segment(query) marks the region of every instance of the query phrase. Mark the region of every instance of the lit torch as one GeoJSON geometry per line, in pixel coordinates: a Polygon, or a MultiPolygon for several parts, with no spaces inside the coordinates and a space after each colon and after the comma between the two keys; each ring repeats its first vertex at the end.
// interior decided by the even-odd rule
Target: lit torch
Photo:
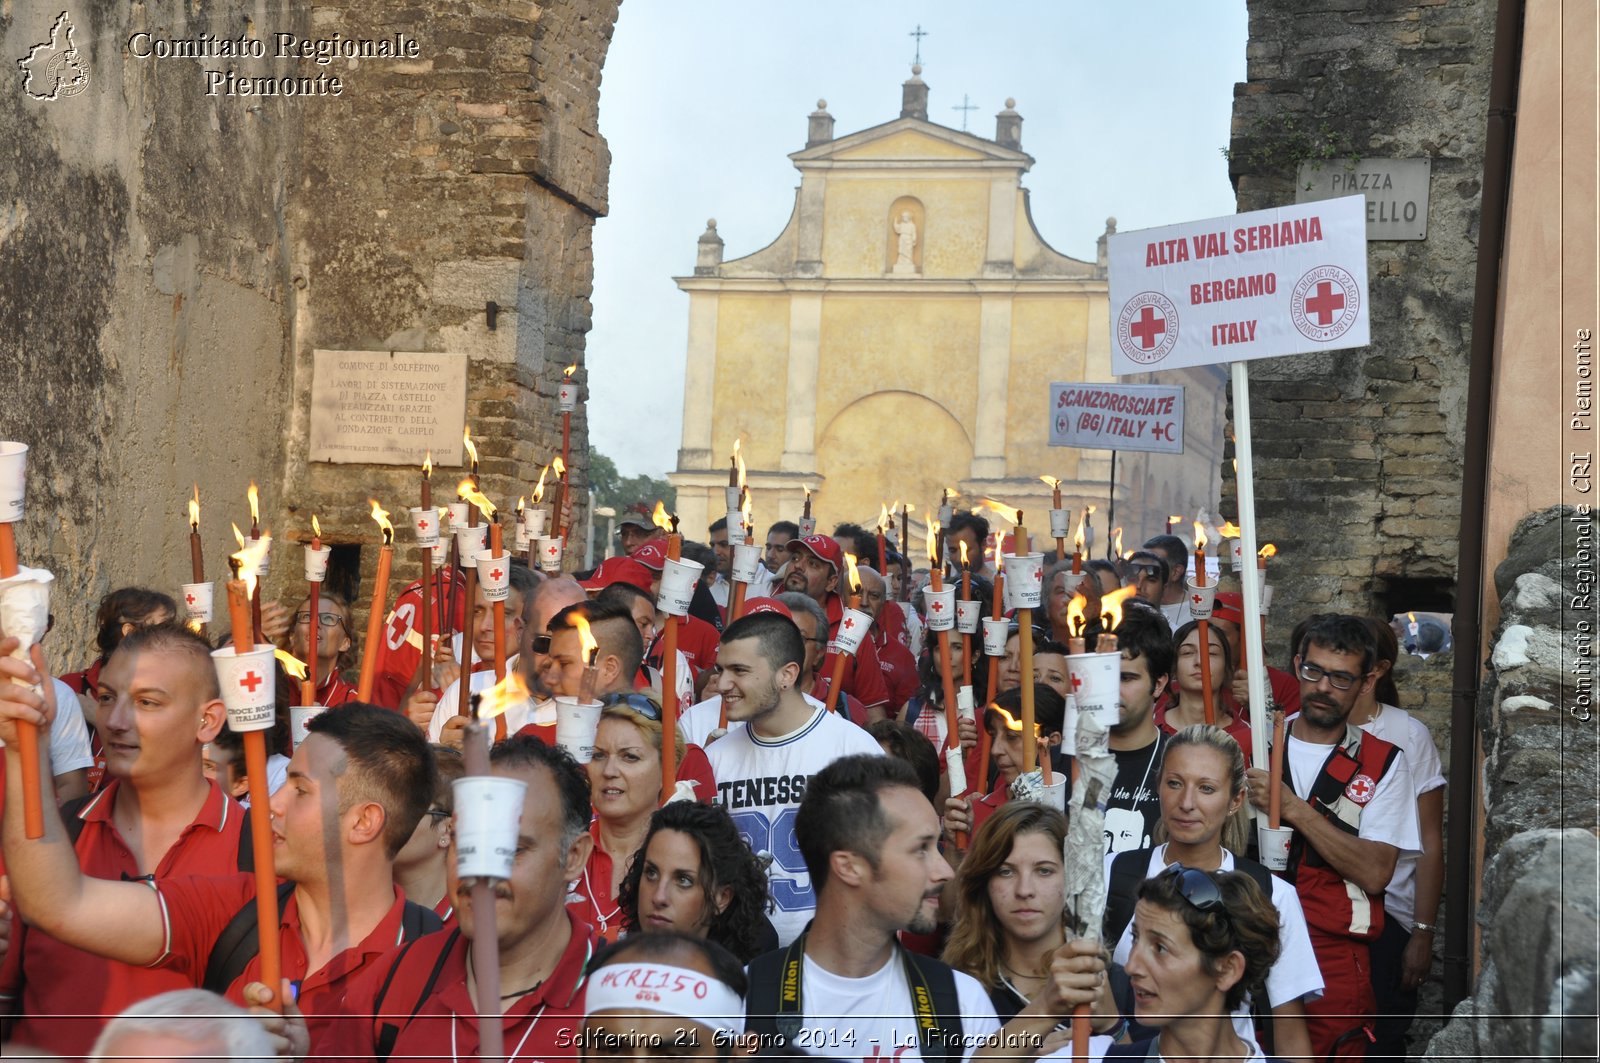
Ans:
{"type": "Polygon", "coordinates": [[[320,525],[317,516],[313,514],[311,520],[313,531],[313,537],[306,556],[306,573],[308,585],[307,608],[309,613],[307,658],[308,662],[300,705],[315,706],[318,687],[317,671],[321,629],[320,622],[320,589],[326,569],[326,558],[323,554],[320,525]]]}
{"type": "Polygon", "coordinates": [[[267,574],[270,544],[270,535],[262,536],[259,525],[259,489],[253,479],[248,486],[247,495],[251,516],[251,525],[249,538],[254,541],[267,543],[267,548],[259,552],[259,565],[258,580],[252,583],[253,588],[250,600],[253,638],[257,644],[265,641],[262,631],[262,607],[260,598],[261,588],[259,580],[264,580],[267,574]]]}
{"type": "Polygon", "coordinates": [[[388,583],[392,566],[394,529],[388,514],[375,499],[369,499],[372,519],[379,525],[382,539],[363,649],[357,697],[361,702],[369,702],[375,681],[378,655],[376,649],[382,638],[388,583]]]}
{"type": "Polygon", "coordinates": [[[478,451],[472,440],[470,432],[470,426],[464,426],[463,435],[463,444],[470,460],[470,477],[475,488],[477,486],[480,460],[478,451]]]}
{"type": "MultiPolygon", "coordinates": [[[[662,760],[662,784],[660,803],[664,804],[676,791],[677,759],[675,741],[678,714],[677,663],[679,634],[678,615],[669,609],[664,622],[662,638],[662,721],[663,725],[662,760]]],[[[681,553],[681,536],[677,533],[678,521],[675,515],[668,515],[662,502],[658,499],[652,518],[654,524],[666,532],[666,552],[668,560],[679,561],[681,553]]]]}
{"type": "Polygon", "coordinates": [[[559,394],[559,405],[562,415],[562,438],[561,457],[564,466],[570,461],[571,420],[576,405],[578,389],[572,380],[573,375],[578,367],[577,363],[573,363],[563,370],[563,380],[559,394]]]}
{"type": "MultiPolygon", "coordinates": [[[[1216,712],[1210,674],[1209,643],[1209,619],[1199,619],[1197,626],[1200,644],[1199,653],[1205,723],[1209,725],[1216,723],[1216,712]]],[[[1206,586],[1206,562],[1205,551],[1208,541],[1203,524],[1197,519],[1193,523],[1195,539],[1195,584],[1199,589],[1206,586]]]]}
{"type": "MultiPolygon", "coordinates": [[[[188,503],[189,522],[191,529],[190,539],[191,553],[192,583],[199,584],[205,583],[202,542],[199,530],[200,514],[198,487],[196,482],[192,499],[188,503]]],[[[206,638],[206,625],[199,621],[190,621],[191,629],[206,638]]]]}
{"type": "Polygon", "coordinates": [[[552,458],[551,467],[557,478],[551,490],[552,514],[551,519],[551,538],[561,538],[563,534],[564,509],[567,496],[567,464],[560,456],[552,458]]]}
{"type": "Polygon", "coordinates": [[[846,651],[841,644],[846,633],[845,624],[853,626],[859,621],[854,614],[859,613],[861,587],[857,567],[857,558],[847,551],[844,555],[848,574],[849,610],[844,614],[839,623],[838,640],[833,648],[834,660],[824,706],[828,713],[834,712],[839,701],[846,663],[849,657],[853,656],[853,651],[846,651]]]}
{"type": "Polygon", "coordinates": [[[595,702],[598,683],[598,642],[593,636],[587,619],[580,613],[574,613],[572,619],[579,639],[584,667],[579,689],[578,700],[586,704],[595,702]]]}

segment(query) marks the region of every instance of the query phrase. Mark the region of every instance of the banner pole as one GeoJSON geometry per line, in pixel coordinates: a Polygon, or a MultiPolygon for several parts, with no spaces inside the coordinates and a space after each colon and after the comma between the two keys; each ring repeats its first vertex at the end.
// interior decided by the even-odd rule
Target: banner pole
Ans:
{"type": "Polygon", "coordinates": [[[1112,532],[1115,526],[1115,495],[1117,450],[1113,449],[1111,453],[1110,472],[1108,488],[1108,508],[1106,546],[1108,553],[1113,549],[1112,532]]]}
{"type": "Polygon", "coordinates": [[[1268,770],[1268,729],[1267,681],[1260,609],[1262,577],[1256,562],[1257,541],[1255,503],[1253,492],[1253,459],[1247,362],[1241,360],[1230,363],[1233,392],[1237,495],[1242,544],[1241,557],[1244,616],[1243,631],[1248,672],[1248,693],[1250,724],[1252,733],[1252,765],[1261,770],[1268,770]]]}

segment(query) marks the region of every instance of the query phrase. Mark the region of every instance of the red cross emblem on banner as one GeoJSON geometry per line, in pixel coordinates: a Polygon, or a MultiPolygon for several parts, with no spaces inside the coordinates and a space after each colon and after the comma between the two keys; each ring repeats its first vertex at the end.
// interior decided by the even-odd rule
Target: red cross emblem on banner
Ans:
{"type": "Polygon", "coordinates": [[[1305,304],[1307,313],[1316,317],[1318,325],[1327,326],[1332,322],[1336,314],[1345,308],[1345,297],[1342,291],[1335,291],[1334,286],[1330,281],[1321,281],[1317,284],[1315,294],[1307,298],[1305,304]]]}
{"type": "Polygon", "coordinates": [[[1147,305],[1142,308],[1139,316],[1130,326],[1130,332],[1139,343],[1141,348],[1148,350],[1156,346],[1157,338],[1166,333],[1167,327],[1165,319],[1158,314],[1153,307],[1147,305]]]}
{"type": "Polygon", "coordinates": [[[1355,777],[1347,787],[1345,795],[1355,803],[1363,805],[1369,802],[1375,794],[1376,784],[1372,778],[1364,774],[1360,774],[1355,777]]]}
{"type": "Polygon", "coordinates": [[[264,679],[252,670],[238,681],[239,686],[246,688],[250,693],[254,694],[259,686],[264,682],[264,679]]]}
{"type": "Polygon", "coordinates": [[[197,598],[193,593],[188,593],[185,597],[186,603],[192,606],[192,605],[196,604],[197,598]]]}
{"type": "Polygon", "coordinates": [[[501,579],[503,574],[500,568],[497,567],[489,572],[489,576],[491,580],[497,581],[501,579]]]}

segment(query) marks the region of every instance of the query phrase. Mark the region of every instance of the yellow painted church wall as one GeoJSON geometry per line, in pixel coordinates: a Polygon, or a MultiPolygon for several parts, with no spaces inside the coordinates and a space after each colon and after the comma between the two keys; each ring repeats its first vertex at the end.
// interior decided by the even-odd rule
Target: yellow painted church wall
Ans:
{"type": "Polygon", "coordinates": [[[742,437],[742,451],[748,465],[777,468],[783,447],[786,406],[786,377],[789,328],[789,297],[783,293],[724,293],[720,295],[714,392],[713,453],[720,456],[731,453],[735,440],[742,437]]]}
{"type": "Polygon", "coordinates": [[[1048,447],[1048,385],[1055,381],[1085,380],[1084,361],[1089,322],[1089,300],[1084,296],[1058,294],[1049,296],[1019,296],[1013,300],[1010,375],[1006,416],[1008,426],[1006,455],[1008,468],[1018,470],[1037,469],[1067,480],[1077,478],[1081,450],[1048,447]]]}
{"type": "Polygon", "coordinates": [[[987,241],[989,183],[969,177],[916,178],[913,171],[902,171],[894,176],[859,177],[839,171],[829,178],[824,210],[823,260],[826,277],[882,277],[893,261],[888,248],[890,211],[897,199],[909,196],[921,201],[925,215],[918,238],[923,278],[971,277],[980,271],[987,241]]]}

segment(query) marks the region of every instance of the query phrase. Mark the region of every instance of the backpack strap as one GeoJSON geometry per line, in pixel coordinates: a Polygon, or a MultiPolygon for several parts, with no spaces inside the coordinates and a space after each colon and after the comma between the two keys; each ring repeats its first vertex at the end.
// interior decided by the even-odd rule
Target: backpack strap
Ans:
{"type": "MultiPolygon", "coordinates": [[[[254,873],[255,868],[250,819],[251,813],[250,808],[244,808],[239,832],[236,860],[236,867],[238,871],[246,873],[254,873]]],[[[224,794],[225,801],[228,795],[224,794]]]]}
{"type": "Polygon", "coordinates": [[[99,795],[93,793],[74,798],[60,805],[59,810],[70,845],[75,846],[84,828],[84,821],[80,818],[81,812],[99,795]]]}
{"type": "Polygon", "coordinates": [[[1131,921],[1135,908],[1138,887],[1145,877],[1153,850],[1147,848],[1117,853],[1113,859],[1107,888],[1102,927],[1102,940],[1114,947],[1131,921]]]}
{"type": "MultiPolygon", "coordinates": [[[[255,900],[251,898],[233,917],[215,941],[207,962],[202,987],[220,995],[225,995],[232,984],[246,969],[250,961],[259,952],[258,928],[259,924],[255,900]]],[[[279,885],[277,892],[278,910],[282,911],[295,887],[294,882],[286,882],[279,885]]]]}
{"type": "Polygon", "coordinates": [[[409,943],[425,935],[443,929],[443,921],[436,912],[407,899],[403,905],[401,925],[402,941],[409,943]]]}
{"type": "Polygon", "coordinates": [[[442,938],[442,946],[404,1021],[399,1023],[380,1021],[384,1013],[382,1006],[395,979],[417,939],[411,939],[400,949],[386,976],[374,1001],[373,1014],[376,1025],[374,1037],[375,1049],[374,1058],[380,1063],[387,1063],[400,1034],[416,1016],[425,1002],[431,997],[436,984],[461,932],[458,926],[442,938]]]}

